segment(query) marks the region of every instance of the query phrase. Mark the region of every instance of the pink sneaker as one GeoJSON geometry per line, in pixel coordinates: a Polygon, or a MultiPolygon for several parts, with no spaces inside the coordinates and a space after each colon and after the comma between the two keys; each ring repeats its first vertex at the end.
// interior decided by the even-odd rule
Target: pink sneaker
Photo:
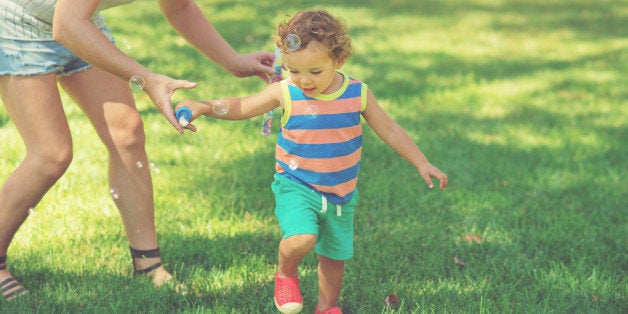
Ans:
{"type": "Polygon", "coordinates": [[[279,277],[277,273],[275,275],[275,284],[274,299],[277,309],[281,312],[287,314],[295,314],[301,312],[302,308],[302,296],[300,292],[298,277],[279,277]]]}
{"type": "Polygon", "coordinates": [[[315,314],[342,314],[340,307],[335,307],[322,311],[319,310],[317,305],[315,310],[315,314]]]}

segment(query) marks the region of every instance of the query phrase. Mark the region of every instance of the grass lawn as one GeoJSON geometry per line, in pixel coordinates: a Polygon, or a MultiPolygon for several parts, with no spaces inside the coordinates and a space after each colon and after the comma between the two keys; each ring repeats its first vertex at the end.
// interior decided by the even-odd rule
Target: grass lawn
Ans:
{"type": "MultiPolygon", "coordinates": [[[[302,8],[325,8],[347,20],[356,52],[342,70],[368,83],[383,108],[411,134],[430,161],[448,174],[451,185],[443,192],[427,189],[417,172],[366,128],[360,184],[360,199],[356,214],[355,255],[348,263],[340,303],[345,313],[388,313],[385,298],[393,293],[400,301],[390,306],[399,313],[625,313],[628,309],[628,221],[628,74],[628,1],[518,0],[428,1],[424,0],[354,1],[235,1],[201,0],[197,1],[226,39],[240,52],[271,50],[274,24],[302,8]]],[[[9,251],[11,272],[31,291],[31,296],[9,304],[0,299],[0,312],[71,313],[173,313],[276,313],[272,299],[277,247],[280,235],[273,213],[274,201],[270,188],[274,167],[274,137],[260,136],[261,118],[235,122],[200,119],[197,133],[177,134],[143,93],[135,96],[144,120],[155,189],[156,219],[163,262],[191,291],[182,297],[166,289],[154,290],[145,278],[134,278],[124,229],[106,184],[106,151],[77,105],[64,96],[75,145],[75,158],[69,170],[41,201],[19,231],[9,251]]],[[[104,12],[121,48],[153,71],[198,82],[197,89],[175,93],[173,103],[185,98],[204,99],[246,95],[264,87],[262,80],[234,78],[201,56],[165,24],[154,1],[140,1],[104,12]]],[[[21,160],[25,151],[4,107],[0,105],[0,180],[4,180],[21,160]]],[[[313,312],[317,297],[316,257],[308,254],[300,270],[305,313],[313,312]]]]}

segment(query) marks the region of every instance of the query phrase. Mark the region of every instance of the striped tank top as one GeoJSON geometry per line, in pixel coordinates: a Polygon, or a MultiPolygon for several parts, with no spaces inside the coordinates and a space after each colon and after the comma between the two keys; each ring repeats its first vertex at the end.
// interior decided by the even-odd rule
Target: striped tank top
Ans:
{"type": "Polygon", "coordinates": [[[343,86],[337,92],[330,94],[322,94],[313,98],[307,96],[287,79],[281,82],[285,102],[284,111],[276,147],[276,172],[311,188],[336,204],[343,205],[350,201],[356,188],[362,148],[362,134],[361,113],[366,107],[367,85],[344,74],[343,86]]]}

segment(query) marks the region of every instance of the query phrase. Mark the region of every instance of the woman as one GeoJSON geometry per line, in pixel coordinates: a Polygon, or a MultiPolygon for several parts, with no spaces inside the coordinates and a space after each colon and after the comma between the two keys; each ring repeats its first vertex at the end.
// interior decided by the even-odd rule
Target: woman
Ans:
{"type": "MultiPolygon", "coordinates": [[[[149,274],[157,287],[172,279],[172,275],[161,266],[154,222],[153,190],[149,167],[137,166],[148,164],[142,120],[136,108],[129,85],[129,80],[134,77],[143,82],[143,88],[160,111],[179,133],[184,132],[173,115],[170,97],[178,89],[195,87],[195,83],[152,72],[116,48],[109,30],[99,12],[111,7],[127,3],[133,0],[18,0],[14,1],[0,0],[0,95],[8,114],[23,140],[26,148],[26,156],[19,166],[10,174],[0,190],[0,290],[7,301],[27,291],[13,276],[7,268],[7,251],[13,237],[28,215],[28,209],[33,208],[67,169],[72,159],[72,141],[67,119],[63,110],[57,82],[80,107],[90,120],[109,153],[108,171],[110,187],[120,196],[114,198],[123,220],[130,246],[133,265],[136,274],[149,274]]],[[[234,75],[240,77],[256,75],[266,80],[273,71],[270,65],[274,56],[270,53],[260,52],[240,55],[223,39],[192,0],[158,0],[160,9],[169,23],[202,54],[234,75]]]]}

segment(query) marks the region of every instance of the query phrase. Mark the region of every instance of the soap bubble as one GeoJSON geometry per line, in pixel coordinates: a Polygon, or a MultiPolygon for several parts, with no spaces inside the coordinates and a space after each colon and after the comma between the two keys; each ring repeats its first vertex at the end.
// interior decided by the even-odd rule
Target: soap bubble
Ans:
{"type": "Polygon", "coordinates": [[[212,102],[212,108],[215,113],[220,116],[227,114],[229,112],[230,108],[229,104],[224,100],[220,99],[219,99],[212,102]]]}
{"type": "Polygon", "coordinates": [[[143,165],[142,161],[137,161],[136,163],[136,167],[141,168],[143,167],[143,165]]]}
{"type": "Polygon", "coordinates": [[[124,52],[128,54],[132,49],[132,46],[127,39],[121,39],[117,44],[118,48],[124,52]]]}
{"type": "Polygon", "coordinates": [[[295,34],[291,33],[292,34],[288,34],[284,40],[285,45],[288,50],[293,51],[294,51],[300,48],[301,44],[301,40],[299,36],[295,34]]]}
{"type": "Polygon", "coordinates": [[[110,188],[110,193],[113,199],[116,200],[120,198],[120,194],[118,190],[115,188],[110,188]]]}
{"type": "Polygon", "coordinates": [[[319,112],[319,108],[315,105],[309,105],[305,108],[304,112],[307,118],[312,119],[318,118],[317,117],[319,112]]]}
{"type": "Polygon", "coordinates": [[[138,91],[142,90],[145,84],[145,81],[143,77],[138,75],[134,75],[129,81],[131,87],[134,91],[138,91]]]}
{"type": "Polygon", "coordinates": [[[294,159],[290,159],[289,161],[289,165],[288,165],[290,169],[294,171],[295,170],[298,168],[298,162],[294,159]]]}
{"type": "Polygon", "coordinates": [[[154,172],[158,174],[159,172],[160,174],[160,170],[153,161],[152,163],[151,161],[150,166],[150,167],[153,171],[154,172]]]}
{"type": "Polygon", "coordinates": [[[35,215],[35,211],[33,207],[29,207],[31,208],[28,208],[28,214],[31,216],[35,215]]]}

